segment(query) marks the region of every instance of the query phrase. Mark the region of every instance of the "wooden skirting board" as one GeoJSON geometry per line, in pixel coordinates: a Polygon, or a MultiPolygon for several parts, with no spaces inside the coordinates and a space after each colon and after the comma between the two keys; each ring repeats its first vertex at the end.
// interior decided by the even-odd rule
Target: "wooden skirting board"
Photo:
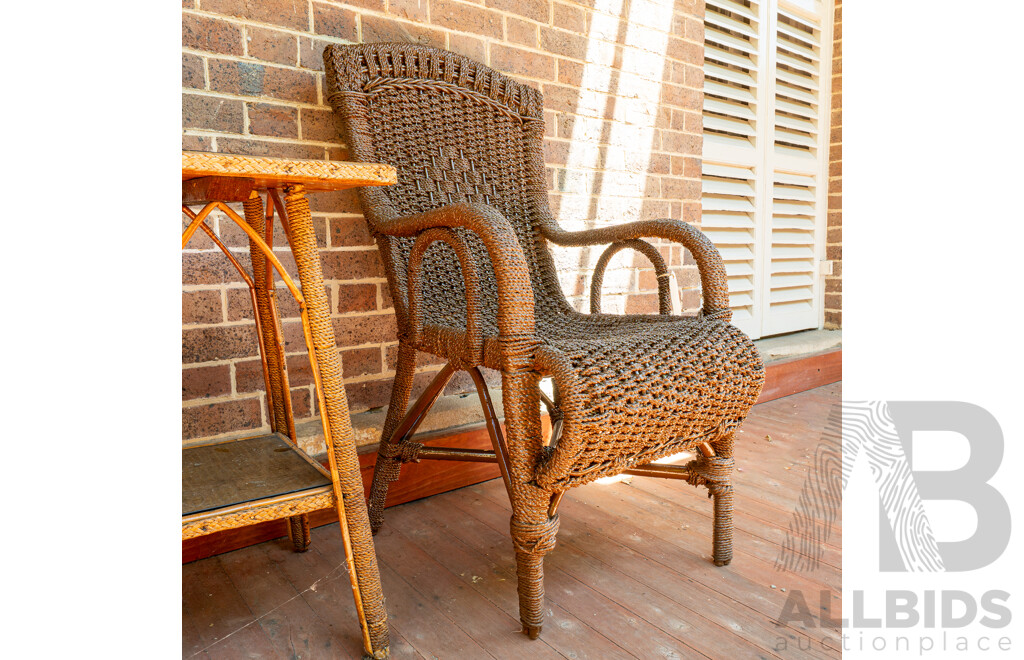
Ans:
{"type": "MultiPolygon", "coordinates": [[[[449,461],[423,461],[403,466],[400,480],[390,485],[387,505],[392,506],[501,477],[496,464],[449,461]]],[[[766,367],[766,380],[758,404],[842,380],[842,350],[838,349],[817,354],[769,363],[766,367]]],[[[281,537],[287,536],[287,520],[277,520],[211,534],[182,542],[182,559],[185,563],[281,537]]],[[[416,439],[428,445],[462,448],[491,449],[487,433],[482,426],[465,430],[432,432],[416,439]]],[[[369,493],[377,446],[360,448],[360,465],[365,491],[369,493]]],[[[309,514],[311,526],[319,526],[337,522],[336,512],[331,508],[309,514]]]]}

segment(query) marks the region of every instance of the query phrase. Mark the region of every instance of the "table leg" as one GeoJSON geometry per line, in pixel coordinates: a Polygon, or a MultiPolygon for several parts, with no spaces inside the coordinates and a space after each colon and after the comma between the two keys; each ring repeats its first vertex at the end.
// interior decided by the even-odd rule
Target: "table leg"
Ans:
{"type": "Polygon", "coordinates": [[[308,203],[301,186],[286,187],[285,204],[289,227],[289,239],[296,262],[305,302],[307,335],[312,341],[314,354],[310,356],[317,382],[317,393],[335,488],[335,497],[345,545],[346,559],[354,564],[354,594],[363,629],[365,650],[374,658],[387,658],[389,651],[388,627],[379,575],[363,491],[363,487],[343,382],[341,359],[337,350],[330,315],[330,305],[324,290],[322,269],[308,203]]]}
{"type": "MultiPolygon", "coordinates": [[[[267,259],[258,245],[250,238],[250,248],[256,304],[254,313],[258,316],[263,337],[265,377],[270,386],[267,396],[272,431],[286,433],[295,443],[293,417],[291,408],[290,391],[281,337],[278,330],[279,320],[272,291],[268,290],[268,272],[267,259]]],[[[266,235],[263,202],[255,189],[243,205],[246,222],[260,236],[266,235]]]]}

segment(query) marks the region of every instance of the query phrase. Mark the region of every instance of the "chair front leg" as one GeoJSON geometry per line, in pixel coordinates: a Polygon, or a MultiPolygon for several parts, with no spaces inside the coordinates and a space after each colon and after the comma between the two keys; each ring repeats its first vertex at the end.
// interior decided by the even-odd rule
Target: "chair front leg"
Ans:
{"type": "Polygon", "coordinates": [[[558,516],[548,517],[552,493],[532,484],[536,461],[540,455],[543,440],[540,420],[539,379],[535,373],[503,374],[504,405],[511,473],[511,497],[512,513],[510,531],[516,558],[520,615],[523,631],[532,639],[537,639],[541,632],[544,616],[543,559],[555,546],[558,527],[558,516]]]}
{"type": "Polygon", "coordinates": [[[393,446],[399,439],[392,436],[404,417],[411,393],[416,363],[416,349],[408,342],[400,342],[399,346],[396,373],[387,414],[378,450],[371,488],[368,515],[372,533],[376,534],[383,523],[383,515],[388,488],[390,483],[398,479],[401,465],[400,458],[400,447],[393,446]]]}
{"type": "Polygon", "coordinates": [[[516,558],[520,617],[524,632],[531,639],[537,639],[541,633],[544,617],[544,583],[543,564],[544,556],[555,547],[559,521],[557,514],[551,518],[547,517],[547,505],[541,502],[539,506],[520,506],[520,511],[512,516],[510,528],[516,558]]]}

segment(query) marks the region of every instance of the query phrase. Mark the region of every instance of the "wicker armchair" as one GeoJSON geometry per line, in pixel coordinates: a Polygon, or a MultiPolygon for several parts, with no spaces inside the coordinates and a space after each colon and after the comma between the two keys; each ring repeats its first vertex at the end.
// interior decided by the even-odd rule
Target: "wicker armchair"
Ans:
{"type": "Polygon", "coordinates": [[[678,478],[707,487],[714,500],[714,562],[721,566],[731,561],[732,437],[760,392],[765,372],[753,343],[730,323],[726,273],[718,251],[699,230],[677,220],[652,220],[577,232],[564,232],[549,213],[542,148],[543,108],[541,93],[464,57],[428,47],[378,43],[328,47],[324,54],[329,98],[340,118],[353,161],[386,162],[398,168],[398,184],[388,189],[360,188],[362,206],[383,257],[398,319],[400,345],[396,378],[375,469],[369,512],[374,531],[380,527],[388,484],[398,478],[401,463],[426,458],[497,461],[512,503],[511,535],[517,563],[520,614],[524,632],[536,639],[543,623],[543,556],[555,546],[560,496],[569,488],[622,472],[678,478]],[[703,310],[695,317],[670,316],[667,277],[660,277],[661,315],[611,315],[598,313],[603,268],[614,251],[631,247],[652,259],[659,275],[668,272],[661,257],[644,236],[680,242],[695,258],[702,282],[703,310]],[[477,387],[495,452],[423,448],[410,437],[454,372],[468,370],[477,387]],[[567,246],[609,245],[595,273],[591,314],[578,313],[565,301],[547,244],[567,246]],[[448,363],[407,413],[417,350],[442,356],[448,363]],[[479,366],[501,371],[507,442],[496,419],[479,366]],[[687,466],[649,465],[654,459],[686,450],[700,450],[687,466]],[[539,381],[550,375],[557,390],[553,400],[540,392],[539,381]],[[553,424],[548,438],[542,432],[542,401],[553,424]]]}

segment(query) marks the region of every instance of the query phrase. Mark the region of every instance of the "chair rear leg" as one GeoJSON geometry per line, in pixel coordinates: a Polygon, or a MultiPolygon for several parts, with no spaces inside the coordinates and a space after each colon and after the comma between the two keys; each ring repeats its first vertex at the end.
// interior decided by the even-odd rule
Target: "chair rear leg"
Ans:
{"type": "Polygon", "coordinates": [[[376,534],[383,523],[383,513],[389,484],[398,479],[400,471],[400,452],[391,444],[399,439],[393,437],[395,431],[405,414],[411,393],[416,363],[416,349],[408,344],[400,342],[399,347],[396,374],[387,415],[378,449],[371,489],[368,512],[372,533],[376,534]]]}
{"type": "Polygon", "coordinates": [[[732,559],[733,506],[733,494],[732,485],[721,487],[713,494],[714,502],[713,561],[718,566],[728,565],[732,559]]]}
{"type": "Polygon", "coordinates": [[[733,513],[733,487],[732,483],[733,467],[733,434],[713,443],[716,455],[712,460],[715,473],[715,480],[707,485],[714,499],[713,560],[717,566],[728,565],[732,559],[733,513]]]}

